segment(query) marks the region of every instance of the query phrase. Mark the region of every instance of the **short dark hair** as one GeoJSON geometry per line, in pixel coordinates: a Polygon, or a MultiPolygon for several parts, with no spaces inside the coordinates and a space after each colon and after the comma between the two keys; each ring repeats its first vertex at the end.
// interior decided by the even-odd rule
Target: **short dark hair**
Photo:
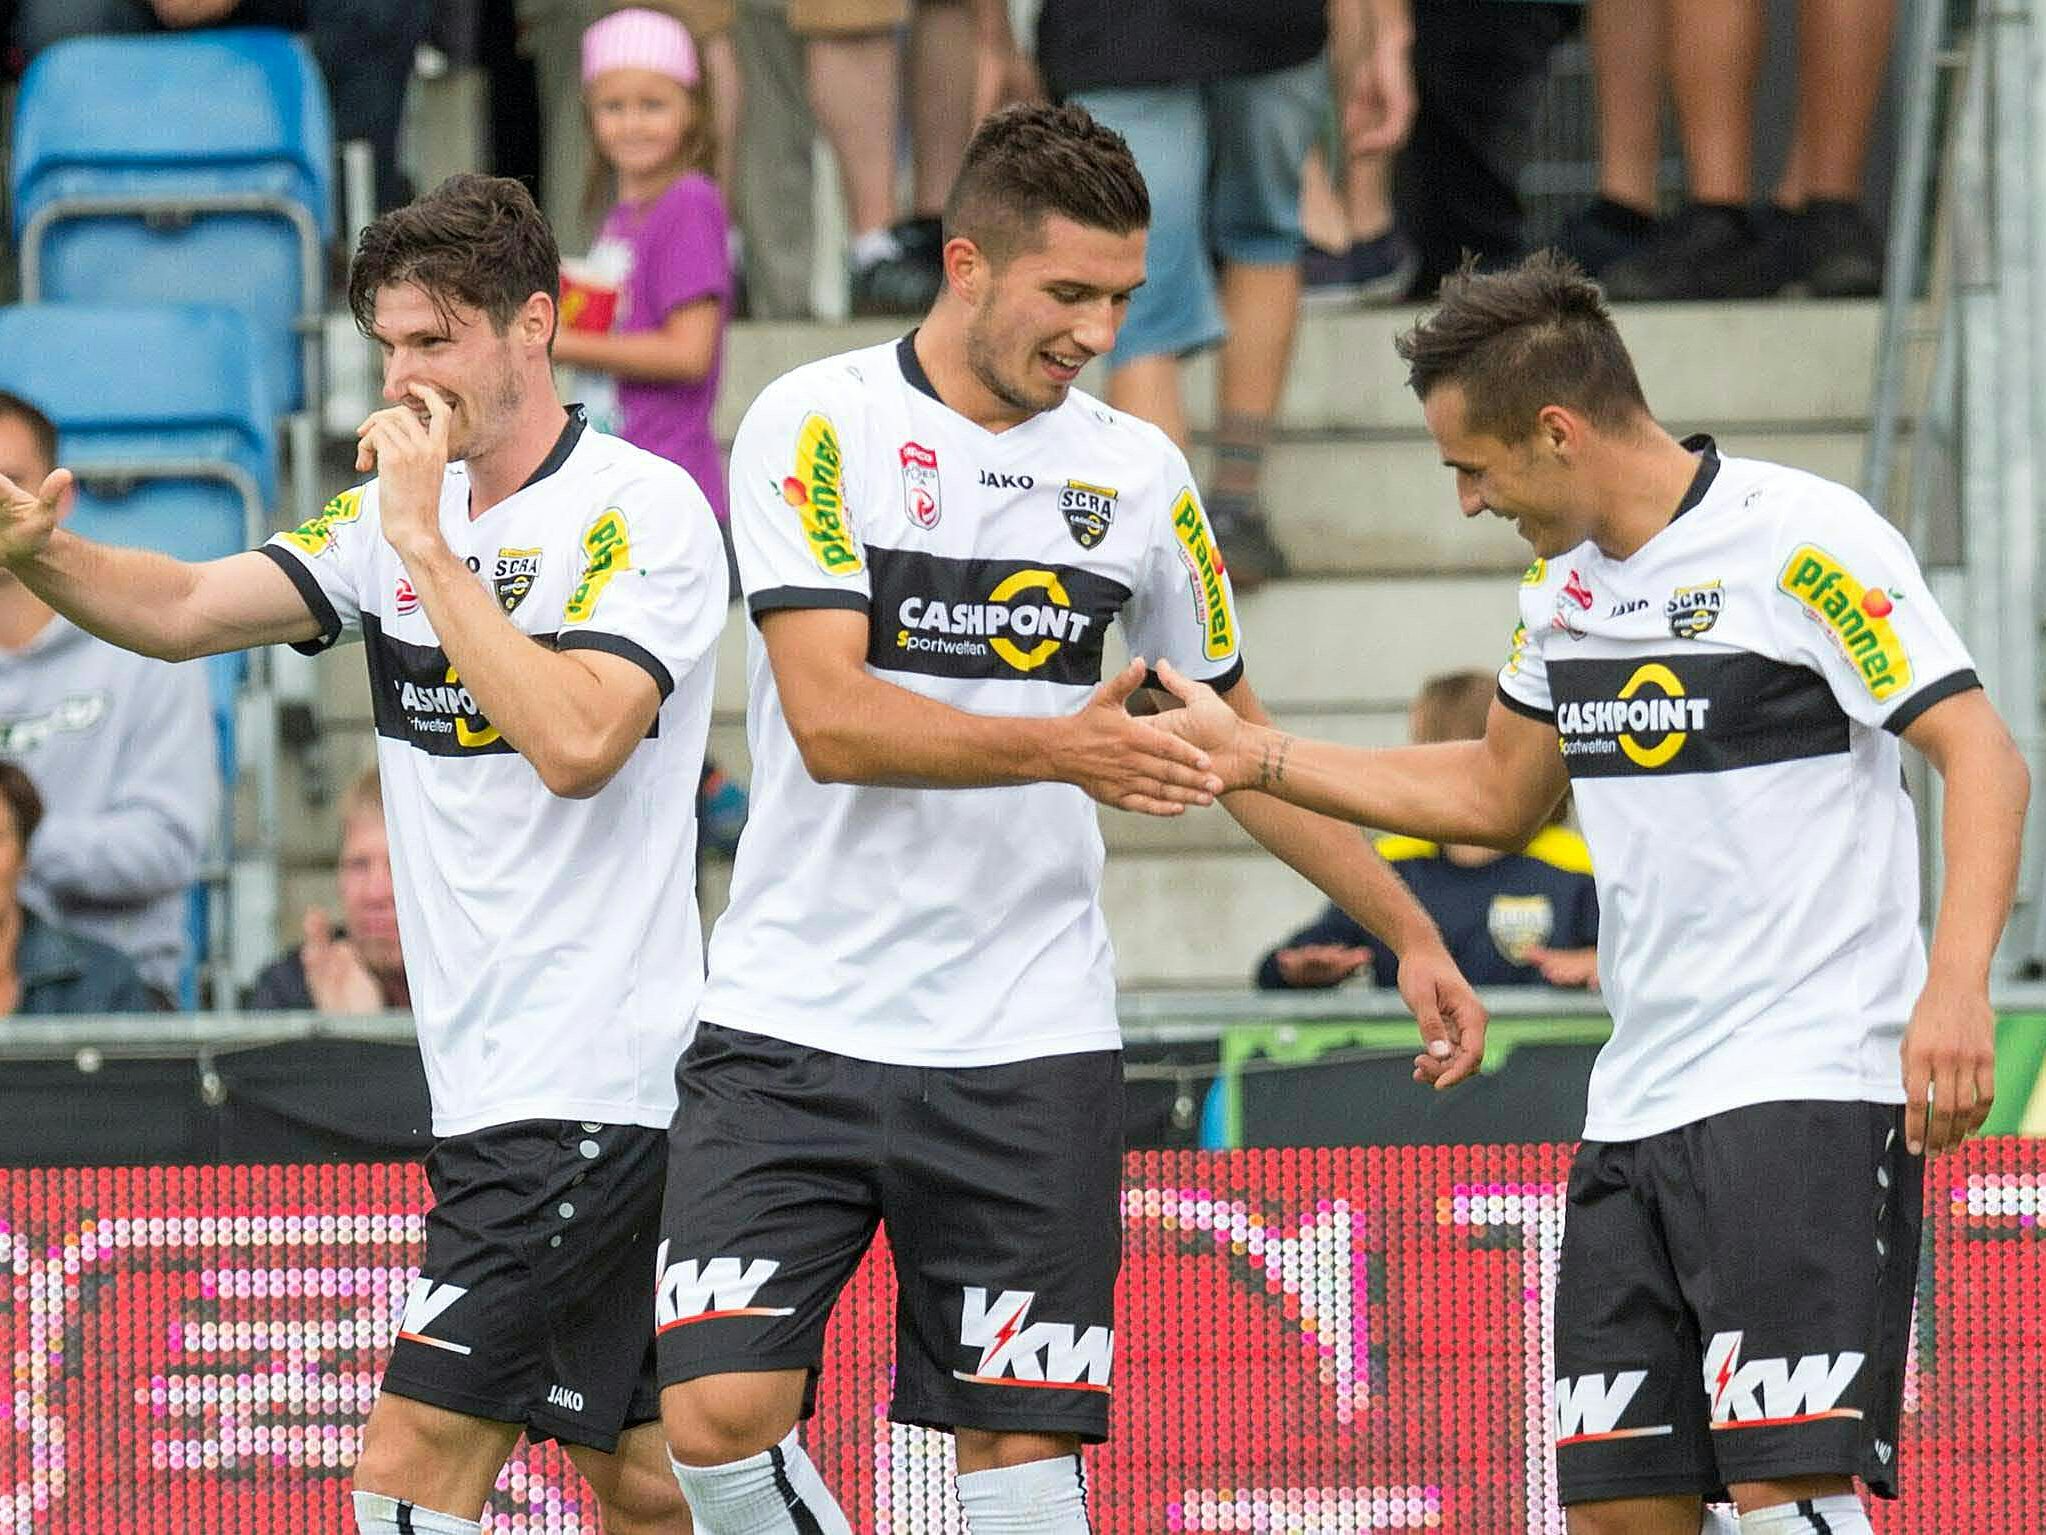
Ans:
{"type": "Polygon", "coordinates": [[[1495,673],[1469,670],[1434,675],[1426,680],[1416,694],[1413,707],[1416,726],[1415,739],[1418,744],[1483,739],[1490,705],[1497,688],[1495,673]]]}
{"type": "Polygon", "coordinates": [[[501,335],[533,293],[542,292],[559,301],[560,257],[555,236],[525,187],[512,178],[463,173],[448,177],[433,192],[375,219],[362,233],[349,273],[349,305],[358,328],[367,336],[373,329],[377,294],[386,286],[410,282],[420,286],[445,320],[456,305],[483,312],[501,335]]]}
{"type": "Polygon", "coordinates": [[[1467,424],[1472,431],[1519,442],[1533,433],[1540,410],[1549,405],[1566,405],[1601,427],[1621,427],[1648,413],[1647,403],[1632,362],[1598,285],[1573,261],[1553,250],[1542,250],[1501,272],[1479,272],[1472,260],[1443,281],[1435,309],[1394,342],[1399,355],[1408,365],[1408,384],[1423,401],[1442,383],[1456,383],[1463,391],[1467,424]]]}
{"type": "Polygon", "coordinates": [[[1151,212],[1147,189],[1125,139],[1077,105],[1020,104],[992,113],[981,122],[969,143],[942,215],[943,236],[969,238],[996,263],[1037,246],[1045,217],[1057,214],[1084,226],[1125,235],[1148,227],[1151,212]]]}
{"type": "Polygon", "coordinates": [[[6,805],[21,847],[26,850],[44,814],[43,799],[29,775],[15,763],[0,762],[0,798],[6,805]]]}
{"type": "Polygon", "coordinates": [[[21,421],[28,429],[45,468],[54,468],[58,461],[58,433],[55,424],[39,407],[11,391],[0,390],[0,420],[12,419],[21,421]]]}

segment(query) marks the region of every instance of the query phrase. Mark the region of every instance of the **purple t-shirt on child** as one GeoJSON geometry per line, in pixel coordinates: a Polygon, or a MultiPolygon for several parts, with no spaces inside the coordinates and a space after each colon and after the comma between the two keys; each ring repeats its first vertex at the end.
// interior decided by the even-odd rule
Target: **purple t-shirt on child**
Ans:
{"type": "Polygon", "coordinates": [[[658,331],[674,310],[709,296],[719,304],[719,332],[708,376],[696,383],[619,380],[617,388],[623,438],[680,465],[694,478],[722,522],[728,514],[724,474],[712,423],[721,376],[724,327],[730,312],[732,285],[728,254],[728,218],[721,194],[714,181],[700,173],[685,174],[649,205],[618,203],[606,216],[597,243],[622,245],[631,253],[615,333],[658,331]]]}

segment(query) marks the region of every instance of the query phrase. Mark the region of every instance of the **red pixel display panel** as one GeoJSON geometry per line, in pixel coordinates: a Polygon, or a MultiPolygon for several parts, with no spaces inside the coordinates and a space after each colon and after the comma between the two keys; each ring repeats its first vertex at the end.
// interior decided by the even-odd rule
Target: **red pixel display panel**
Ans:
{"type": "MultiPolygon", "coordinates": [[[[1095,1526],[1104,1535],[1261,1531],[1276,1535],[1427,1529],[1506,1535],[1564,1530],[1553,1487],[1551,1378],[1545,1355],[1568,1147],[1147,1153],[1130,1158],[1125,1199],[1126,1255],[1115,1349],[1114,1439],[1089,1455],[1095,1526]]],[[[0,1318],[9,1370],[0,1403],[0,1535],[194,1535],[217,1531],[349,1535],[346,1471],[419,1251],[427,1191],[412,1165],[0,1171],[0,1318]]],[[[1903,1444],[1905,1498],[1874,1509],[1879,1532],[2038,1535],[2046,1513],[2046,1142],[1978,1142],[1933,1163],[1926,1192],[1932,1262],[1919,1299],[1903,1444]]],[[[858,1529],[878,1535],[965,1535],[947,1487],[949,1441],[886,1421],[894,1287],[877,1250],[840,1304],[809,1448],[858,1529]]],[[[587,1492],[561,1454],[527,1448],[506,1468],[485,1529],[577,1535],[600,1528],[587,1492]]]]}

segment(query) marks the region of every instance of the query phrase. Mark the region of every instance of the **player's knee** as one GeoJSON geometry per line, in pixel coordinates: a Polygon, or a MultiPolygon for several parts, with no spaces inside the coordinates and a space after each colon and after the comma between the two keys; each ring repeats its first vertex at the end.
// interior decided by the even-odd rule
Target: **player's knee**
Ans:
{"type": "Polygon", "coordinates": [[[705,1377],[665,1387],[662,1396],[663,1425],[671,1455],[685,1466],[724,1465],[762,1453],[779,1443],[795,1426],[800,1415],[802,1379],[799,1371],[705,1377]],[[795,1376],[792,1393],[787,1375],[795,1376]]]}
{"type": "Polygon", "coordinates": [[[1078,1456],[1081,1450],[1078,1435],[1067,1433],[1008,1432],[959,1427],[954,1429],[956,1461],[961,1472],[1006,1468],[1042,1461],[1060,1460],[1078,1456]]]}

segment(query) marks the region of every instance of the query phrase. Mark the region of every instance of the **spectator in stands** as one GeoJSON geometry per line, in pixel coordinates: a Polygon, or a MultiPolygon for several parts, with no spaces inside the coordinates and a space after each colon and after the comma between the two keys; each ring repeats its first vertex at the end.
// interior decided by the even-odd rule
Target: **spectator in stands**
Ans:
{"type": "Polygon", "coordinates": [[[1414,29],[1407,0],[1370,0],[1364,7],[1344,6],[1331,11],[1329,48],[1332,78],[1343,107],[1329,134],[1313,148],[1304,169],[1301,219],[1306,245],[1303,256],[1304,299],[1378,303],[1404,297],[1415,275],[1418,256],[1397,221],[1392,198],[1393,156],[1412,129],[1416,106],[1411,55],[1414,29]]]}
{"type": "Polygon", "coordinates": [[[1400,225],[1419,257],[1411,296],[1432,299],[1443,277],[1455,272],[1467,252],[1486,267],[1507,266],[1526,254],[1520,176],[1530,158],[1551,52],[1578,22],[1580,4],[1514,0],[1405,0],[1411,11],[1417,116],[1394,166],[1394,202],[1400,225]]]}
{"type": "MultiPolygon", "coordinates": [[[[589,194],[594,174],[610,178],[594,157],[580,68],[580,38],[601,18],[628,7],[628,0],[516,0],[520,50],[532,59],[542,118],[540,188],[544,211],[563,252],[586,251],[596,233],[596,218],[609,200],[594,201],[589,194]]],[[[715,126],[715,178],[721,186],[731,187],[743,99],[742,80],[733,36],[735,0],[631,0],[674,15],[695,41],[703,75],[696,88],[715,126]]]]}
{"type": "Polygon", "coordinates": [[[257,976],[243,1003],[250,1010],[317,1010],[340,1015],[411,1009],[411,999],[403,965],[379,773],[373,764],[358,775],[342,796],[337,882],[342,921],[338,929],[324,908],[312,907],[303,915],[303,943],[267,965],[257,976]]]}
{"type": "MultiPolygon", "coordinates": [[[[592,407],[592,423],[684,467],[703,491],[720,521],[733,590],[737,590],[724,472],[713,423],[732,288],[724,201],[713,175],[718,155],[696,47],[684,24],[662,11],[631,7],[605,16],[584,32],[581,53],[587,116],[597,158],[618,199],[605,216],[587,273],[564,276],[563,324],[555,341],[556,362],[602,375],[602,386],[616,389],[617,420],[592,407]],[[595,309],[605,323],[585,325],[595,309]]],[[[744,789],[707,761],[699,788],[705,845],[730,854],[746,818],[744,789]]]]}
{"type": "MultiPolygon", "coordinates": [[[[1881,239],[1861,209],[1867,152],[1888,58],[1895,8],[1891,0],[1799,0],[1797,101],[1790,152],[1771,210],[1752,209],[1753,106],[1766,29],[1763,0],[1660,0],[1660,34],[1686,43],[1666,54],[1687,178],[1687,202],[1655,237],[1604,270],[1603,283],[1613,299],[1667,300],[1756,299],[1795,284],[1817,297],[1869,296],[1880,289],[1881,239]]],[[[1659,135],[1660,76],[1648,76],[1658,55],[1616,45],[1595,53],[1601,96],[1609,91],[1638,114],[1654,111],[1653,127],[1636,120],[1618,148],[1638,161],[1641,143],[1659,135]]],[[[1645,0],[1593,0],[1594,8],[1617,5],[1630,19],[1647,8],[1645,0]]]]}
{"type": "Polygon", "coordinates": [[[586,402],[590,422],[687,469],[724,525],[727,515],[724,473],[712,426],[732,291],[725,205],[716,179],[715,126],[708,112],[697,49],[684,25],[666,13],[642,7],[616,11],[587,29],[580,45],[589,133],[614,200],[603,220],[589,275],[572,269],[564,285],[563,320],[553,352],[557,363],[603,375],[616,388],[616,415],[586,402]]]}
{"type": "Polygon", "coordinates": [[[26,852],[44,812],[40,795],[26,773],[12,763],[0,762],[0,1013],[34,1015],[148,1011],[160,1005],[126,956],[109,946],[54,925],[25,906],[18,897],[25,873],[26,852]]]}
{"type": "Polygon", "coordinates": [[[1664,0],[1591,0],[1585,11],[1596,105],[1597,139],[1597,196],[1567,221],[1555,244],[1596,278],[1648,246],[1662,230],[1659,214],[1663,111],[1664,0]]]}
{"type": "MultiPolygon", "coordinates": [[[[166,1002],[177,994],[187,955],[187,895],[218,822],[220,787],[215,734],[204,663],[172,665],[110,646],[59,617],[10,573],[0,572],[0,758],[19,764],[39,786],[42,807],[21,896],[42,918],[123,951],[166,1002]]],[[[41,484],[57,463],[57,430],[40,408],[0,391],[0,472],[17,483],[41,484]]]]}
{"type": "Polygon", "coordinates": [[[1152,205],[1145,283],[1133,296],[1108,366],[1110,402],[1162,427],[1184,451],[1191,440],[1179,373],[1183,358],[1222,342],[1214,471],[1207,481],[1209,519],[1239,593],[1285,571],[1285,559],[1270,535],[1258,501],[1263,459],[1290,360],[1301,291],[1300,175],[1329,98],[1325,49],[1331,9],[1360,7],[1365,0],[1281,0],[1241,7],[1196,0],[1047,0],[1039,18],[1038,59],[1055,97],[1072,98],[1127,140],[1146,182],[1152,205]],[[1220,257],[1220,295],[1212,255],[1220,257]]]}
{"type": "MultiPolygon", "coordinates": [[[[1441,846],[1411,837],[1381,837],[1376,849],[1404,878],[1437,924],[1458,967],[1475,985],[1541,985],[1597,988],[1598,907],[1588,852],[1581,837],[1559,824],[1550,824],[1517,855],[1475,846],[1441,846]]],[[[1265,989],[1328,987],[1364,973],[1381,985],[1393,983],[1397,962],[1380,941],[1333,905],[1319,919],[1264,956],[1256,972],[1256,986],[1265,989]]],[[[1471,670],[1434,677],[1423,685],[1410,712],[1409,737],[1416,744],[1482,738],[1495,687],[1493,674],[1471,670]]]]}
{"type": "Polygon", "coordinates": [[[15,42],[29,58],[55,42],[82,35],[125,34],[219,26],[271,26],[304,33],[326,82],[338,143],[367,140],[373,152],[376,204],[381,211],[399,205],[410,197],[398,164],[398,138],[415,50],[427,31],[430,0],[19,0],[15,42]]]}
{"type": "Polygon", "coordinates": [[[850,310],[855,315],[923,316],[935,301],[942,279],[940,215],[976,121],[977,69],[982,52],[993,53],[1014,71],[1023,67],[1010,35],[1007,0],[787,0],[788,25],[805,43],[809,107],[838,164],[848,226],[850,310]],[[897,132],[905,83],[910,130],[911,188],[909,217],[897,219],[897,132]],[[907,70],[900,30],[908,23],[907,70]]]}

